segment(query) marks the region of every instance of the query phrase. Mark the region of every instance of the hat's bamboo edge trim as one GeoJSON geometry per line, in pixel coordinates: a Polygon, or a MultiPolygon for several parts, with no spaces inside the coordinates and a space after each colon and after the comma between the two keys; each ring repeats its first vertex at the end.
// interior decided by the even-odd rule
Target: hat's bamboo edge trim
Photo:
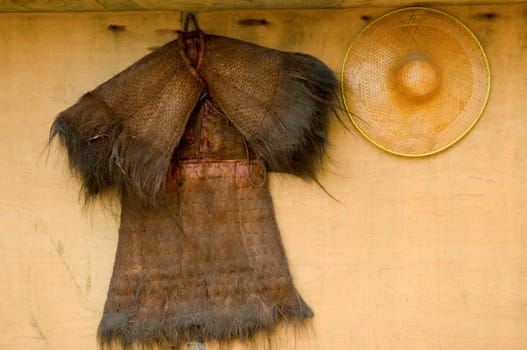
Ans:
{"type": "Polygon", "coordinates": [[[424,157],[436,154],[447,149],[455,144],[465,137],[474,127],[481,117],[488,103],[491,86],[491,71],[487,56],[483,47],[480,41],[474,33],[462,22],[448,13],[437,9],[425,7],[407,7],[391,11],[377,18],[364,27],[353,39],[346,51],[341,69],[341,87],[342,99],[347,113],[354,126],[364,138],[377,147],[385,151],[394,155],[413,158],[424,157]],[[487,74],[487,89],[485,99],[479,112],[474,120],[461,135],[448,144],[438,149],[425,153],[415,154],[398,152],[382,145],[375,141],[360,128],[355,118],[361,119],[351,112],[346,100],[344,85],[344,74],[346,61],[353,46],[362,35],[366,31],[374,24],[388,16],[408,10],[427,10],[442,14],[450,18],[460,25],[473,37],[481,52],[485,63],[487,74]]]}

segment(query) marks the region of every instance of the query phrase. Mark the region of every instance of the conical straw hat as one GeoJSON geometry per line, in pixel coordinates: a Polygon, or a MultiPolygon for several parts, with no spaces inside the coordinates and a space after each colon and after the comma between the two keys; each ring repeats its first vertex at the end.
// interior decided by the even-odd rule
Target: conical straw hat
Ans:
{"type": "Polygon", "coordinates": [[[483,48],[473,33],[462,23],[446,13],[428,8],[413,7],[394,11],[375,20],[362,30],[355,38],[348,49],[342,67],[342,89],[345,106],[354,124],[367,139],[379,147],[393,154],[413,157],[431,155],[447,148],[458,141],[471,130],[484,110],[490,90],[490,70],[483,48]]]}

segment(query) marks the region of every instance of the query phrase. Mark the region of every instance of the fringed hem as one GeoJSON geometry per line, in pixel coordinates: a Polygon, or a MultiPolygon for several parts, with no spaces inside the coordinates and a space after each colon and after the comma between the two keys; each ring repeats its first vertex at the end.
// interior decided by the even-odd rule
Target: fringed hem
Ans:
{"type": "MultiPolygon", "coordinates": [[[[244,340],[234,338],[227,342],[211,339],[200,341],[192,340],[183,342],[176,344],[167,340],[155,340],[149,343],[136,342],[125,344],[118,338],[115,338],[103,340],[98,337],[98,345],[101,350],[114,350],[118,349],[125,350],[155,350],[164,349],[179,350],[190,349],[189,344],[201,343],[204,344],[206,349],[230,350],[234,348],[238,349],[237,345],[242,345],[244,349],[257,350],[278,350],[286,348],[302,349],[298,345],[303,343],[310,338],[316,336],[313,326],[312,319],[306,319],[288,323],[279,323],[272,331],[260,331],[251,338],[244,340]]],[[[202,349],[200,348],[191,348],[194,349],[202,349]]]]}
{"type": "Polygon", "coordinates": [[[227,347],[234,342],[240,342],[256,349],[272,349],[277,348],[274,344],[277,334],[294,332],[294,341],[297,334],[304,335],[312,333],[311,320],[313,314],[310,308],[301,300],[302,305],[295,315],[283,315],[284,310],[275,310],[274,319],[269,317],[255,318],[248,320],[241,315],[239,322],[235,322],[227,326],[218,321],[200,325],[192,322],[178,319],[162,319],[139,323],[127,321],[126,316],[116,314],[112,317],[105,315],[99,326],[97,339],[101,349],[121,349],[125,350],[138,349],[152,349],[156,347],[167,347],[175,350],[180,349],[183,344],[190,342],[205,342],[227,347]]]}

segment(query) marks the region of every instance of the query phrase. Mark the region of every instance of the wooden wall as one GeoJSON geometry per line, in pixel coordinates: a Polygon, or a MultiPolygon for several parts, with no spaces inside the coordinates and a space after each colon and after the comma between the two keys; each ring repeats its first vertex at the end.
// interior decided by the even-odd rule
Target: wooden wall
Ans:
{"type": "MultiPolygon", "coordinates": [[[[330,155],[332,162],[320,180],[338,202],[313,185],[288,176],[272,175],[271,182],[277,216],[297,287],[315,311],[313,334],[279,343],[278,349],[410,349],[519,350],[527,347],[527,4],[515,4],[439,7],[466,23],[480,38],[488,54],[492,70],[493,87],[487,109],[473,131],[456,146],[431,158],[411,159],[389,155],[369,144],[349,123],[347,130],[337,122],[332,124],[330,155]]],[[[56,114],[76,101],[78,97],[160,45],[174,38],[180,23],[180,12],[100,12],[42,14],[26,13],[0,14],[0,285],[0,349],[96,349],[95,334],[108,287],[116,245],[118,208],[97,206],[83,212],[78,199],[78,185],[67,172],[65,157],[54,149],[47,153],[45,149],[49,127],[56,114]],[[110,24],[126,26],[122,31],[107,30],[110,24]]],[[[301,51],[316,55],[338,72],[348,44],[367,21],[392,9],[379,7],[327,10],[237,11],[200,13],[197,20],[205,31],[234,37],[280,49],[301,51]],[[239,25],[240,19],[266,19],[267,25],[239,25]]]]}

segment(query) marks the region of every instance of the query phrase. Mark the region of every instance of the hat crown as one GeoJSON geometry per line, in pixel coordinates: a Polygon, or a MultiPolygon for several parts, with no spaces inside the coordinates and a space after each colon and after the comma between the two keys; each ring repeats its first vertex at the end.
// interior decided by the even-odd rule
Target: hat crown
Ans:
{"type": "Polygon", "coordinates": [[[438,90],[440,83],[440,73],[438,67],[426,57],[422,55],[412,55],[406,57],[396,70],[396,83],[399,89],[407,99],[414,100],[423,100],[430,97],[438,90]]]}

